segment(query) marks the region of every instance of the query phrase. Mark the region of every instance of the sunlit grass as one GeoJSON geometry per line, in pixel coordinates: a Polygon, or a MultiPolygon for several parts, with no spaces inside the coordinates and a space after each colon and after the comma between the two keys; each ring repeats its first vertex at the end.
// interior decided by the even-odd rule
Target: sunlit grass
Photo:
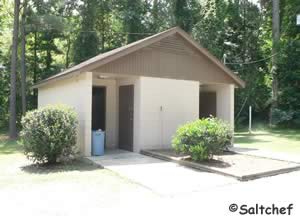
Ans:
{"type": "Polygon", "coordinates": [[[63,215],[67,212],[72,212],[82,208],[88,212],[92,205],[95,209],[114,207],[120,204],[125,205],[129,205],[128,203],[135,203],[142,199],[146,202],[160,197],[151,191],[113,172],[89,163],[80,159],[70,162],[62,164],[50,165],[35,165],[25,157],[22,151],[22,147],[17,141],[10,141],[6,135],[0,133],[0,196],[4,206],[11,210],[21,208],[23,212],[32,212],[32,215],[38,214],[45,215],[63,215]]]}
{"type": "Polygon", "coordinates": [[[267,149],[275,151],[287,152],[292,153],[300,153],[300,129],[264,129],[260,128],[256,130],[253,130],[251,134],[246,131],[240,131],[235,133],[235,146],[239,147],[252,148],[263,149],[267,149]]]}
{"type": "Polygon", "coordinates": [[[75,160],[70,162],[53,165],[36,165],[30,161],[24,156],[21,143],[18,141],[9,140],[8,136],[4,133],[0,133],[0,188],[27,187],[38,186],[42,184],[56,184],[60,185],[65,183],[82,186],[103,187],[101,192],[104,196],[105,191],[109,192],[118,190],[122,187],[132,186],[135,187],[128,179],[121,178],[114,173],[105,169],[100,168],[99,166],[93,165],[81,159],[75,160]]]}
{"type": "Polygon", "coordinates": [[[22,147],[19,141],[11,140],[9,140],[7,135],[3,134],[0,134],[0,156],[3,155],[8,154],[21,153],[22,151],[22,147]]]}

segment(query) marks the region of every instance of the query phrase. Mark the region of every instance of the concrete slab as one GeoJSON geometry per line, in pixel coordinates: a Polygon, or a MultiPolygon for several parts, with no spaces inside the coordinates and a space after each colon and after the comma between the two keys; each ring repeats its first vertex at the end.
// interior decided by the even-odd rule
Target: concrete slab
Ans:
{"type": "Polygon", "coordinates": [[[94,157],[86,157],[91,161],[119,174],[119,175],[127,178],[163,196],[175,196],[194,193],[195,192],[204,191],[238,182],[234,179],[206,172],[197,171],[177,164],[172,162],[169,162],[146,156],[138,153],[134,153],[116,149],[108,152],[104,156],[94,157]]]}

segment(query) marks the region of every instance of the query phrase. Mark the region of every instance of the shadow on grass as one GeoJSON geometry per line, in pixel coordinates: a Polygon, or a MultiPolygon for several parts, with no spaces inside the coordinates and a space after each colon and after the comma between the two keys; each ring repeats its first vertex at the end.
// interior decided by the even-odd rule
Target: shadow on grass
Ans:
{"type": "Polygon", "coordinates": [[[284,138],[292,140],[299,141],[300,143],[300,130],[286,129],[274,129],[269,132],[272,134],[273,134],[273,136],[277,137],[284,138]]]}
{"type": "MultiPolygon", "coordinates": [[[[256,143],[271,142],[270,140],[262,139],[256,137],[259,135],[252,134],[235,134],[235,137],[234,142],[237,143],[248,143],[246,144],[256,143]]],[[[258,134],[260,135],[262,134],[258,134]]],[[[268,135],[267,133],[266,135],[268,135]]]]}
{"type": "Polygon", "coordinates": [[[4,155],[9,154],[19,153],[23,151],[22,147],[17,141],[13,140],[0,140],[0,155],[4,155]]]}
{"type": "Polygon", "coordinates": [[[246,137],[257,136],[270,136],[270,133],[258,133],[254,132],[250,134],[251,133],[245,132],[238,132],[234,134],[236,137],[244,137],[248,136],[246,137]]]}
{"type": "Polygon", "coordinates": [[[34,164],[28,165],[21,167],[22,171],[32,174],[45,174],[60,173],[73,171],[77,171],[81,172],[86,171],[91,171],[96,170],[103,169],[101,166],[93,164],[82,159],[78,159],[66,163],[48,164],[34,164]]]}
{"type": "Polygon", "coordinates": [[[250,134],[245,130],[237,132],[235,134],[236,141],[239,141],[241,138],[241,143],[248,143],[255,142],[254,140],[258,140],[257,142],[273,142],[257,138],[258,137],[270,136],[272,137],[286,139],[300,142],[300,130],[298,129],[286,129],[274,128],[275,129],[266,128],[264,129],[255,129],[258,131],[254,131],[253,134],[250,134]],[[257,137],[255,138],[252,137],[257,137]]]}

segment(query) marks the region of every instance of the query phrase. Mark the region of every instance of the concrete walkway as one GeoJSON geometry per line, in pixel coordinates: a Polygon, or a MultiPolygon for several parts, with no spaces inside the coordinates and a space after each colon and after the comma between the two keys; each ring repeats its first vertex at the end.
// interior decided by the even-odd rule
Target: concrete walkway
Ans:
{"type": "Polygon", "coordinates": [[[211,189],[239,182],[234,179],[210,173],[197,171],[178,165],[175,163],[164,161],[136,153],[116,149],[108,151],[104,156],[94,157],[88,157],[88,159],[93,161],[93,162],[102,166],[105,168],[115,172],[121,176],[128,178],[128,179],[145,187],[162,196],[174,196],[190,194],[197,192],[211,189]]]}
{"type": "Polygon", "coordinates": [[[265,149],[250,148],[233,147],[231,150],[238,153],[256,156],[274,159],[287,161],[291,162],[300,163],[300,155],[280,152],[272,151],[265,149]]]}

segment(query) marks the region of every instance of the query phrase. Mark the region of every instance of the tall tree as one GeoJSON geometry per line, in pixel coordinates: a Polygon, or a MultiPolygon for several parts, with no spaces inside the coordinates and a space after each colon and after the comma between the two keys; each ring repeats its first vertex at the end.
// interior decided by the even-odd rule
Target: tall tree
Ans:
{"type": "MultiPolygon", "coordinates": [[[[26,15],[27,13],[26,24],[27,36],[26,41],[27,48],[26,59],[28,84],[35,84],[36,82],[60,71],[64,65],[60,62],[55,61],[54,57],[62,58],[62,50],[58,49],[58,44],[62,45],[61,42],[64,38],[63,31],[65,30],[62,16],[62,11],[61,9],[64,5],[62,0],[50,1],[31,0],[27,5],[26,15]]],[[[29,109],[37,107],[37,90],[35,89],[30,91],[27,104],[29,109]]]]}
{"type": "Polygon", "coordinates": [[[204,47],[209,49],[213,54],[219,58],[223,58],[224,50],[225,26],[225,22],[227,14],[227,7],[228,7],[224,1],[212,0],[205,0],[202,5],[200,13],[200,17],[197,22],[193,28],[193,34],[194,38],[200,42],[204,47]]]}
{"type": "MultiPolygon", "coordinates": [[[[287,114],[288,120],[283,123],[287,125],[293,127],[300,127],[300,104],[299,100],[300,96],[300,49],[300,26],[296,24],[296,17],[300,10],[300,5],[298,1],[290,0],[280,1],[280,19],[281,17],[280,25],[281,29],[280,34],[280,51],[278,61],[278,89],[279,93],[278,104],[276,110],[280,112],[280,117],[286,116],[283,114],[287,114]]],[[[277,120],[275,117],[275,123],[277,120]]]]}
{"type": "Polygon", "coordinates": [[[22,114],[24,115],[26,112],[26,29],[25,31],[26,19],[27,1],[28,0],[24,0],[23,3],[23,9],[21,21],[21,29],[20,27],[21,33],[21,91],[22,109],[22,114]]]}
{"type": "Polygon", "coordinates": [[[226,16],[224,24],[225,26],[224,53],[227,58],[226,64],[242,78],[247,83],[245,88],[236,90],[235,99],[236,122],[243,122],[248,116],[248,111],[247,107],[251,105],[254,111],[254,114],[257,119],[266,114],[268,111],[267,101],[269,100],[270,91],[264,80],[268,77],[268,70],[265,62],[255,62],[263,59],[263,53],[261,49],[262,43],[261,39],[262,37],[262,19],[260,15],[260,9],[248,0],[229,0],[227,4],[226,16]]]}
{"type": "Polygon", "coordinates": [[[97,0],[85,0],[81,10],[82,20],[81,25],[81,29],[75,41],[74,46],[74,56],[73,60],[75,64],[77,64],[90,58],[98,54],[99,50],[99,41],[95,28],[97,4],[97,0]]]}
{"type": "Polygon", "coordinates": [[[76,1],[70,1],[64,2],[64,7],[62,15],[68,25],[67,24],[64,28],[64,34],[65,42],[63,45],[63,49],[61,50],[65,52],[64,58],[65,56],[65,61],[64,68],[69,68],[69,67],[72,62],[71,56],[72,50],[72,44],[77,36],[75,36],[75,30],[77,30],[79,26],[78,24],[80,20],[78,15],[74,15],[78,12],[78,7],[79,2],[75,0],[76,1]]]}
{"type": "Polygon", "coordinates": [[[193,24],[192,18],[191,11],[188,4],[188,0],[175,0],[174,7],[175,7],[174,10],[175,24],[180,27],[187,32],[190,32],[192,28],[192,22],[193,24]]]}
{"type": "Polygon", "coordinates": [[[98,4],[95,28],[99,33],[100,39],[100,52],[102,53],[107,51],[120,45],[116,42],[118,42],[118,36],[116,32],[121,31],[120,28],[116,23],[120,22],[116,19],[115,20],[116,9],[114,5],[114,1],[108,0],[101,0],[98,4]]]}
{"type": "Polygon", "coordinates": [[[127,0],[123,2],[123,7],[122,11],[124,20],[124,30],[127,34],[127,43],[130,43],[138,40],[144,37],[143,35],[139,35],[140,32],[141,34],[146,31],[144,25],[143,27],[143,22],[146,14],[145,11],[145,4],[146,2],[139,0],[127,0]]]}
{"type": "Polygon", "coordinates": [[[270,124],[272,124],[272,118],[274,109],[277,107],[278,103],[278,61],[280,34],[280,19],[279,12],[280,0],[272,0],[272,56],[273,54],[272,61],[272,66],[271,70],[272,80],[272,100],[270,112],[270,124]]]}
{"type": "Polygon", "coordinates": [[[16,82],[17,62],[17,57],[18,43],[19,23],[19,22],[20,0],[15,0],[14,3],[14,19],[13,34],[12,45],[11,66],[10,89],[10,105],[9,109],[10,113],[9,130],[9,137],[14,140],[17,136],[16,121],[16,82]]]}

